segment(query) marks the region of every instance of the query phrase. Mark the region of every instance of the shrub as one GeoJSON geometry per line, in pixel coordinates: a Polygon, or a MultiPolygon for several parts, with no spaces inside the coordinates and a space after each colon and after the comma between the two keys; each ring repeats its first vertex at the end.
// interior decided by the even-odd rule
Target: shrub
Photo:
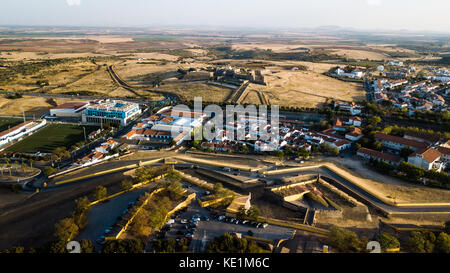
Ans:
{"type": "Polygon", "coordinates": [[[400,248],[400,244],[397,238],[394,236],[388,233],[382,232],[383,233],[378,233],[374,238],[374,240],[380,243],[382,250],[398,248],[400,248]]]}

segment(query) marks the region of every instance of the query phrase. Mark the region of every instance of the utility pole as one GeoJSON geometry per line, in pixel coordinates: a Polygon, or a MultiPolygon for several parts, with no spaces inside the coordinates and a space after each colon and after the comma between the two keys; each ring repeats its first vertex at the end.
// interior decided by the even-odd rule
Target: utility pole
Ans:
{"type": "Polygon", "coordinates": [[[87,141],[86,137],[86,133],[85,128],[83,125],[84,137],[85,141],[87,141]]]}

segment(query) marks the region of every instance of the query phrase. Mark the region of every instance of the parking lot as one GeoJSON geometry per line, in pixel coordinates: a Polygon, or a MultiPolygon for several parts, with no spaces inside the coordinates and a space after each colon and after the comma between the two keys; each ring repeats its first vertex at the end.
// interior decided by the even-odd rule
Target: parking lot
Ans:
{"type": "MultiPolygon", "coordinates": [[[[294,230],[289,228],[270,225],[264,228],[260,225],[256,228],[257,223],[253,223],[253,226],[250,222],[243,224],[241,220],[238,224],[230,222],[231,218],[220,215],[212,215],[208,209],[200,207],[197,202],[193,202],[190,206],[172,216],[171,224],[166,226],[162,232],[160,232],[158,238],[163,239],[174,238],[178,239],[185,238],[192,240],[189,249],[194,252],[204,252],[208,241],[227,233],[240,233],[244,236],[247,235],[260,238],[277,241],[277,240],[290,238],[294,230]]],[[[195,192],[200,196],[205,194],[204,190],[193,186],[189,186],[189,190],[195,192]]]]}

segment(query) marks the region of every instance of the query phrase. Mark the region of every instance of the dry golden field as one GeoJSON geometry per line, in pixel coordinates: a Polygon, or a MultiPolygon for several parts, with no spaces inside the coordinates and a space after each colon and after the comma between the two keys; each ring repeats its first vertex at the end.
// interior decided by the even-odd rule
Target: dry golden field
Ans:
{"type": "MultiPolygon", "coordinates": [[[[364,100],[365,94],[361,83],[356,83],[344,82],[321,74],[334,65],[312,64],[304,62],[300,64],[304,64],[311,70],[307,71],[292,71],[277,67],[268,67],[265,73],[266,86],[254,84],[250,84],[248,88],[248,92],[255,91],[260,91],[265,94],[270,104],[275,105],[302,107],[316,107],[330,99],[346,100],[347,101],[364,100]]],[[[254,101],[250,99],[256,96],[251,96],[243,102],[250,103],[259,103],[260,100],[254,101]]]]}
{"type": "MultiPolygon", "coordinates": [[[[24,110],[26,116],[31,116],[35,115],[37,119],[38,118],[45,113],[51,108],[55,106],[48,102],[50,102],[48,98],[25,96],[19,99],[7,99],[0,95],[0,111],[1,115],[8,116],[22,116],[24,110]]],[[[59,105],[71,101],[80,101],[78,100],[69,99],[61,98],[57,98],[53,100],[59,105]]]]}

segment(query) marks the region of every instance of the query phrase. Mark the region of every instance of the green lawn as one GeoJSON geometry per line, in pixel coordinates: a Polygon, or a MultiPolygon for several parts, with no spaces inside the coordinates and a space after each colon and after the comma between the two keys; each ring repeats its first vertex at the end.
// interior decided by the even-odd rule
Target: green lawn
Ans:
{"type": "Polygon", "coordinates": [[[19,124],[23,122],[23,119],[21,118],[6,118],[0,117],[0,132],[7,130],[10,127],[12,127],[19,124]]]}
{"type": "Polygon", "coordinates": [[[46,153],[51,152],[56,148],[61,147],[65,147],[68,149],[77,142],[84,140],[84,136],[83,127],[86,127],[86,135],[99,128],[95,126],[82,126],[65,124],[50,124],[32,135],[6,149],[7,151],[20,152],[27,152],[31,153],[40,152],[46,153]]]}

